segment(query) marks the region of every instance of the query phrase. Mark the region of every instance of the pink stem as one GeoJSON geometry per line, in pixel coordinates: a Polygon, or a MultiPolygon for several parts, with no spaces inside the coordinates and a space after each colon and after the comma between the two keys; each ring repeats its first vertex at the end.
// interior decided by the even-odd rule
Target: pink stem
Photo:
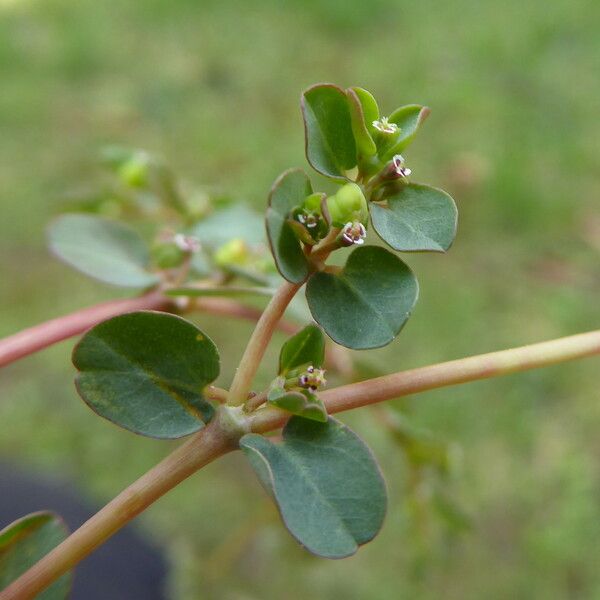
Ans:
{"type": "Polygon", "coordinates": [[[154,292],[134,298],[111,301],[92,306],[23,330],[13,335],[0,340],[0,368],[21,358],[61,341],[82,333],[91,327],[106,319],[128,312],[139,310],[160,310],[171,306],[171,301],[158,292],[154,292]]]}

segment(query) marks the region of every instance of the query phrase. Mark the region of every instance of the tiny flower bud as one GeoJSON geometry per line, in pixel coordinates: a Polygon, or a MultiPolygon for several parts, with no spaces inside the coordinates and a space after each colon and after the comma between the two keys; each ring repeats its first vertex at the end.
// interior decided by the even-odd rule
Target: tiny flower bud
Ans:
{"type": "Polygon", "coordinates": [[[404,158],[399,154],[393,156],[392,160],[386,164],[383,168],[370,183],[370,186],[372,190],[380,186],[380,185],[406,178],[411,174],[412,170],[405,166],[404,158]]]}
{"type": "Polygon", "coordinates": [[[371,125],[376,129],[382,133],[387,134],[393,134],[398,132],[398,125],[394,123],[389,121],[387,117],[382,117],[378,120],[374,120],[371,125]]]}
{"type": "Polygon", "coordinates": [[[230,241],[218,248],[213,257],[216,264],[221,267],[225,267],[235,265],[239,266],[247,264],[250,257],[250,252],[248,246],[242,239],[237,238],[230,241]]]}
{"type": "Polygon", "coordinates": [[[328,198],[326,202],[329,215],[332,224],[338,227],[344,227],[345,223],[357,221],[362,222],[367,222],[368,218],[368,208],[366,200],[360,187],[354,183],[348,183],[339,189],[335,195],[328,198]]]}
{"type": "Polygon", "coordinates": [[[348,222],[343,228],[339,238],[343,246],[360,245],[364,244],[367,234],[365,226],[356,220],[355,222],[348,222]]]}
{"type": "Polygon", "coordinates": [[[118,172],[121,179],[126,185],[136,188],[142,188],[147,184],[150,161],[149,156],[144,152],[136,152],[126,161],[119,167],[118,172]]]}

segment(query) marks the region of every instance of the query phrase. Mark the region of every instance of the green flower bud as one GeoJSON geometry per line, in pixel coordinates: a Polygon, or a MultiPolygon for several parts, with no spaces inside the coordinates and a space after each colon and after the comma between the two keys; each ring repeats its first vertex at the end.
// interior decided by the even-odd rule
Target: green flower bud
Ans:
{"type": "Polygon", "coordinates": [[[136,188],[142,188],[146,186],[148,180],[149,162],[145,154],[146,153],[137,153],[119,167],[118,173],[122,181],[127,185],[136,188]]]}
{"type": "Polygon", "coordinates": [[[368,211],[367,202],[360,187],[354,183],[348,183],[339,189],[337,193],[326,200],[327,207],[331,223],[337,227],[344,227],[347,222],[358,222],[366,224],[368,220],[368,211]]]}
{"type": "Polygon", "coordinates": [[[186,254],[173,242],[162,242],[154,245],[151,252],[153,261],[160,269],[168,269],[175,268],[181,265],[186,254]]]}

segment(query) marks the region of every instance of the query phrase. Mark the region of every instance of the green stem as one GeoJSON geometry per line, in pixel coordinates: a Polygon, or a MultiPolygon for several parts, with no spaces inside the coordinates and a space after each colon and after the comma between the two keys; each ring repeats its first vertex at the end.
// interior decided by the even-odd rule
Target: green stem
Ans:
{"type": "Polygon", "coordinates": [[[339,249],[341,246],[337,238],[340,232],[340,228],[332,227],[326,237],[316,246],[311,249],[310,259],[317,267],[321,266],[332,252],[339,249]]]}
{"type": "Polygon", "coordinates": [[[257,371],[273,333],[276,328],[288,305],[302,284],[293,284],[286,281],[280,287],[274,295],[259,319],[242,357],[238,368],[231,384],[228,403],[233,406],[242,405],[247,399],[253,379],[257,371]]]}
{"type": "MultiPolygon", "coordinates": [[[[319,394],[330,414],[341,412],[433,389],[534,369],[581,358],[600,354],[600,330],[590,332],[511,349],[474,356],[400,372],[338,387],[319,394]]],[[[265,432],[282,426],[288,418],[274,407],[258,411],[251,416],[251,429],[256,432],[265,432]]]]}
{"type": "MultiPolygon", "coordinates": [[[[52,551],[22,575],[0,594],[0,600],[25,600],[34,597],[83,559],[108,538],[160,497],[200,468],[234,448],[242,431],[231,426],[231,420],[217,418],[119,495],[52,551]]],[[[518,372],[600,354],[600,330],[513,349],[465,358],[397,373],[335,388],[320,394],[329,413],[336,413],[431,389],[518,372]]],[[[259,410],[243,419],[241,411],[234,416],[244,424],[244,428],[260,434],[283,426],[291,415],[271,407],[259,410]]],[[[281,290],[280,303],[289,295],[293,286],[289,284],[286,295],[281,290]]],[[[223,408],[222,411],[240,410],[223,408]]]]}

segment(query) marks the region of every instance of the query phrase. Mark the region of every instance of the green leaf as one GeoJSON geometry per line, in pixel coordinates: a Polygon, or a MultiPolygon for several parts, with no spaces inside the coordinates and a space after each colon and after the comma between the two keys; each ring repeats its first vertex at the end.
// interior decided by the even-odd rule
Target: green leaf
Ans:
{"type": "Polygon", "coordinates": [[[372,122],[379,119],[379,110],[376,101],[368,91],[361,88],[350,88],[346,90],[348,98],[353,132],[358,152],[364,156],[374,156],[377,152],[377,147],[370,132],[372,122]]]}
{"type": "Polygon", "coordinates": [[[385,158],[388,160],[396,154],[401,153],[413,140],[419,128],[430,113],[430,108],[419,105],[408,105],[396,109],[390,116],[388,120],[398,126],[400,130],[400,135],[393,147],[386,152],[385,158]]]}
{"type": "Polygon", "coordinates": [[[326,409],[322,401],[314,394],[307,390],[287,391],[283,388],[277,388],[270,391],[268,398],[268,402],[272,405],[298,416],[320,422],[327,422],[327,414],[326,409]]]}
{"type": "Polygon", "coordinates": [[[356,166],[356,147],[352,127],[348,98],[343,90],[333,84],[318,84],[307,89],[302,96],[301,105],[305,128],[305,144],[307,160],[315,170],[334,179],[341,180],[346,180],[346,171],[356,166]]]}
{"type": "Polygon", "coordinates": [[[236,203],[215,212],[199,222],[190,230],[190,234],[198,238],[202,244],[212,248],[218,247],[234,239],[241,239],[251,246],[264,243],[264,225],[262,215],[242,203],[236,203]]]}
{"type": "Polygon", "coordinates": [[[387,500],[385,485],[378,466],[368,447],[346,426],[331,418],[324,424],[293,416],[283,430],[283,443],[275,444],[258,434],[246,434],[240,441],[240,445],[266,490],[271,494],[279,508],[284,524],[293,536],[312,553],[328,558],[342,558],[354,554],[359,546],[372,540],[379,531],[385,515],[387,500]]]}
{"type": "Polygon", "coordinates": [[[279,362],[279,375],[285,375],[290,371],[296,368],[309,364],[318,368],[322,367],[325,353],[325,341],[322,330],[317,326],[312,323],[287,340],[282,347],[279,362]]]}
{"type": "Polygon", "coordinates": [[[269,204],[266,214],[266,227],[270,246],[278,270],[285,279],[293,283],[300,283],[309,275],[309,264],[298,239],[288,220],[291,210],[302,203],[306,197],[313,193],[309,177],[300,169],[290,169],[281,174],[274,183],[269,196],[269,204]]]}
{"type": "Polygon", "coordinates": [[[313,317],[333,340],[344,346],[355,349],[365,349],[383,346],[391,342],[406,322],[418,297],[418,282],[409,267],[393,254],[382,247],[368,246],[354,249],[344,268],[338,273],[318,272],[310,278],[307,285],[306,296],[313,317]]]}
{"type": "MultiPolygon", "coordinates": [[[[68,531],[62,519],[50,512],[36,512],[21,518],[9,525],[0,532],[0,590],[4,589],[26,571],[52,550],[67,537],[68,531]]],[[[62,600],[68,597],[72,582],[72,577],[70,573],[60,578],[44,591],[35,596],[37,600],[62,600]]]]}
{"type": "Polygon", "coordinates": [[[67,214],[55,219],[48,230],[49,246],[56,256],[78,270],[101,281],[124,287],[149,287],[159,282],[159,277],[147,270],[150,258],[148,250],[144,242],[135,231],[121,223],[96,216],[80,214],[67,214]]]}
{"type": "Polygon", "coordinates": [[[423,251],[444,252],[450,247],[456,234],[457,222],[457,209],[453,199],[444,191],[430,186],[418,184],[407,184],[387,198],[387,207],[374,203],[369,203],[373,227],[382,240],[398,251],[423,251]]]}
{"type": "Polygon", "coordinates": [[[103,322],[88,331],[76,347],[73,354],[74,365],[80,372],[76,379],[76,386],[82,398],[99,415],[126,429],[146,436],[160,438],[178,438],[199,430],[214,414],[213,406],[203,397],[203,388],[219,376],[219,356],[214,343],[194,325],[180,317],[158,312],[145,311],[121,315],[103,322]]]}

